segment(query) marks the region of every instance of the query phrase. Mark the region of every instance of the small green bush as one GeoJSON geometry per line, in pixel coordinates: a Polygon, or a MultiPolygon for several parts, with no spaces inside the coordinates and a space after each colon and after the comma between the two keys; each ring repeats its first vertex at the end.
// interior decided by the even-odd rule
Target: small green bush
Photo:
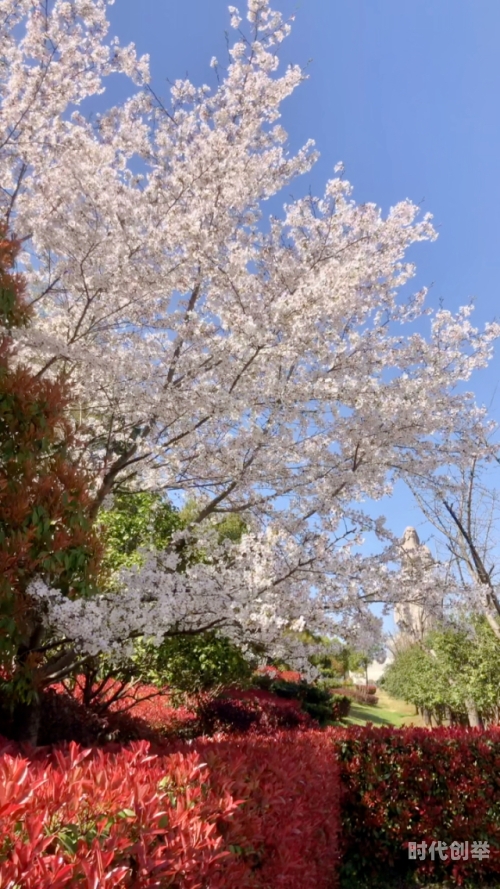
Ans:
{"type": "Polygon", "coordinates": [[[296,682],[280,679],[275,679],[263,685],[259,676],[258,686],[288,700],[296,700],[300,702],[302,710],[318,722],[322,727],[336,717],[332,707],[332,696],[330,690],[325,686],[304,681],[296,682]]]}
{"type": "Polygon", "coordinates": [[[332,695],[331,697],[333,717],[334,720],[338,720],[346,717],[349,715],[351,704],[351,699],[346,695],[332,695]]]}

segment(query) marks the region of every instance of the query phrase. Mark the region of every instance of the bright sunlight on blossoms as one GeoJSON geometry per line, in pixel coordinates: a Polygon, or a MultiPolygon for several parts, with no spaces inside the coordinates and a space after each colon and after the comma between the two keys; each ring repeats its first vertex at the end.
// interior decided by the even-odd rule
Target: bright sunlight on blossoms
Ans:
{"type": "Polygon", "coordinates": [[[250,531],[223,566],[219,557],[179,574],[168,552],[149,557],[141,568],[123,573],[115,595],[71,601],[39,580],[30,589],[51,627],[89,652],[118,652],[139,636],[157,639],[177,628],[223,627],[244,645],[258,638],[266,649],[280,653],[301,647],[290,630],[299,626],[344,635],[379,631],[369,603],[398,601],[405,587],[393,566],[394,540],[365,504],[390,493],[395,483],[442,473],[443,467],[462,465],[485,436],[485,417],[461,384],[489,360],[498,325],[474,329],[468,307],[457,315],[425,308],[425,291],[405,296],[415,268],[404,257],[414,243],[435,239],[431,218],[405,199],[384,217],[374,204],[357,205],[339,166],[320,194],[289,200],[290,183],[309,172],[317,157],[312,140],[292,155],[280,119],[280,108],[305,77],[299,66],[281,67],[277,52],[291,25],[264,0],[248,0],[247,16],[230,6],[231,28],[236,29],[226,71],[218,65],[210,87],[175,81],[169,99],[157,97],[149,85],[148,60],[108,36],[105,0],[0,0],[2,53],[0,62],[1,214],[23,244],[22,266],[36,319],[30,327],[15,332],[19,360],[29,361],[41,376],[66,373],[78,401],[73,417],[79,443],[74,456],[93,474],[94,516],[119,485],[197,499],[201,507],[191,523],[192,534],[204,533],[209,518],[234,513],[244,516],[250,531]],[[103,91],[107,77],[116,72],[130,79],[130,98],[89,120],[78,109],[103,91]],[[363,536],[373,530],[381,544],[378,555],[362,556],[363,536]],[[286,193],[281,214],[268,218],[266,200],[286,193]]]}

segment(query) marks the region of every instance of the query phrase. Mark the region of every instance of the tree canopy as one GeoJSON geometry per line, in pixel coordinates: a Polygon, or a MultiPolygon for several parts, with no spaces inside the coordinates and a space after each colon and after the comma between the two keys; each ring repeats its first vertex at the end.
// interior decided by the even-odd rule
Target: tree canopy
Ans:
{"type": "Polygon", "coordinates": [[[265,203],[310,169],[317,156],[311,140],[293,155],[280,121],[280,106],[305,77],[297,64],[280,69],[279,50],[291,27],[265,0],[248,0],[245,20],[232,6],[228,66],[211,88],[176,80],[167,99],[157,97],[149,84],[148,60],[108,36],[105,0],[2,0],[0,86],[0,212],[23,242],[21,260],[33,322],[15,333],[19,359],[32,366],[37,380],[51,380],[62,373],[72,384],[80,430],[73,457],[92,474],[92,518],[109,496],[129,483],[138,491],[195,497],[200,509],[164,550],[120,571],[120,593],[71,600],[61,586],[39,576],[30,587],[51,630],[71,639],[84,653],[128,656],[134,637],[161,639],[170,627],[191,633],[217,629],[237,644],[259,645],[303,667],[298,635],[303,626],[368,645],[378,626],[368,607],[373,600],[397,601],[406,591],[390,565],[395,556],[392,537],[366,504],[391,492],[396,481],[438,475],[447,465],[462,466],[483,435],[484,416],[462,384],[488,361],[499,326],[490,323],[482,334],[471,325],[469,306],[455,315],[443,309],[428,312],[425,291],[405,296],[415,268],[405,257],[410,246],[435,237],[431,218],[406,199],[384,216],[373,203],[357,204],[339,165],[320,195],[288,200],[279,216],[265,217],[265,203]],[[117,72],[132,81],[130,98],[89,120],[80,112],[117,72]],[[209,518],[240,514],[247,528],[240,542],[217,539],[209,518]],[[180,540],[186,548],[203,546],[209,556],[178,572],[180,540]],[[379,555],[360,554],[365,532],[374,530],[381,543],[379,555]]]}

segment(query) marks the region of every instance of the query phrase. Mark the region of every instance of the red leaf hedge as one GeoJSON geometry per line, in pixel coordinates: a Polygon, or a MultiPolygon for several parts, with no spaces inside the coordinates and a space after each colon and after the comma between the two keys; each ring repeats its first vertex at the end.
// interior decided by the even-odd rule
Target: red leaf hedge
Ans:
{"type": "Polygon", "coordinates": [[[360,684],[359,683],[354,686],[357,690],[369,695],[375,695],[377,691],[377,686],[373,684],[364,684],[366,683],[360,684]]]}
{"type": "Polygon", "coordinates": [[[200,734],[211,735],[217,732],[232,733],[249,733],[270,736],[283,730],[306,731],[319,727],[317,723],[301,709],[300,701],[285,699],[263,689],[230,690],[216,698],[208,700],[200,709],[199,716],[200,734]]]}
{"type": "Polygon", "coordinates": [[[432,874],[435,879],[450,877],[460,884],[467,877],[484,879],[500,874],[500,733],[497,729],[484,732],[451,728],[375,728],[370,725],[334,730],[342,784],[341,810],[342,816],[343,871],[346,878],[387,876],[391,868],[396,874],[417,873],[421,876],[432,874]],[[487,841],[490,848],[489,858],[479,860],[469,857],[468,861],[432,860],[427,856],[424,861],[408,859],[408,842],[446,843],[472,841],[487,841]]]}
{"type": "Polygon", "coordinates": [[[199,741],[191,745],[178,745],[176,750],[154,752],[147,742],[132,743],[127,749],[114,744],[102,749],[84,749],[73,743],[52,750],[23,748],[0,740],[0,889],[18,885],[26,889],[60,889],[67,887],[120,887],[134,889],[174,886],[178,889],[270,889],[330,889],[336,885],[338,809],[338,775],[333,746],[329,735],[312,732],[300,734],[283,733],[272,738],[251,737],[199,741]]]}
{"type": "Polygon", "coordinates": [[[332,693],[349,697],[352,700],[358,703],[374,706],[378,705],[378,697],[372,692],[373,686],[345,686],[332,689],[332,693]]]}
{"type": "Polygon", "coordinates": [[[239,849],[238,855],[246,867],[243,882],[231,877],[231,859],[224,860],[221,866],[228,878],[226,886],[262,889],[326,889],[337,885],[339,778],[334,750],[329,733],[312,732],[297,734],[284,732],[272,737],[243,738],[220,740],[215,744],[202,738],[196,743],[212,771],[219,773],[220,768],[229,777],[236,797],[248,800],[229,821],[225,837],[228,844],[239,849]]]}

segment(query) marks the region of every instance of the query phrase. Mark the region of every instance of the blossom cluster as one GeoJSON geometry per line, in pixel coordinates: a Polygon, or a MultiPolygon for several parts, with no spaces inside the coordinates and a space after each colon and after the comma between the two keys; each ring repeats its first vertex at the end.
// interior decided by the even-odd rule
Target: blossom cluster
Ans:
{"type": "MultiPolygon", "coordinates": [[[[118,662],[131,657],[134,652],[134,640],[141,637],[159,645],[169,634],[193,633],[216,629],[235,642],[253,659],[258,649],[264,659],[270,655],[277,659],[293,662],[297,669],[306,674],[312,672],[308,657],[315,647],[300,640],[300,631],[307,625],[329,627],[319,605],[310,597],[307,584],[295,585],[292,593],[287,575],[291,563],[279,564],[275,535],[268,533],[260,538],[247,533],[239,544],[226,541],[219,546],[214,539],[214,530],[208,528],[205,535],[196,533],[195,546],[210,544],[210,557],[190,565],[182,572],[177,571],[179,556],[174,550],[144,553],[144,564],[119,571],[115,577],[116,591],[85,598],[68,598],[59,590],[49,588],[43,580],[37,579],[30,584],[28,592],[39,605],[47,628],[71,641],[77,649],[91,655],[104,654],[118,662]]],[[[187,532],[177,532],[173,537],[172,547],[182,539],[189,539],[187,532]]],[[[292,550],[290,546],[286,551],[291,558],[292,550]]]]}

